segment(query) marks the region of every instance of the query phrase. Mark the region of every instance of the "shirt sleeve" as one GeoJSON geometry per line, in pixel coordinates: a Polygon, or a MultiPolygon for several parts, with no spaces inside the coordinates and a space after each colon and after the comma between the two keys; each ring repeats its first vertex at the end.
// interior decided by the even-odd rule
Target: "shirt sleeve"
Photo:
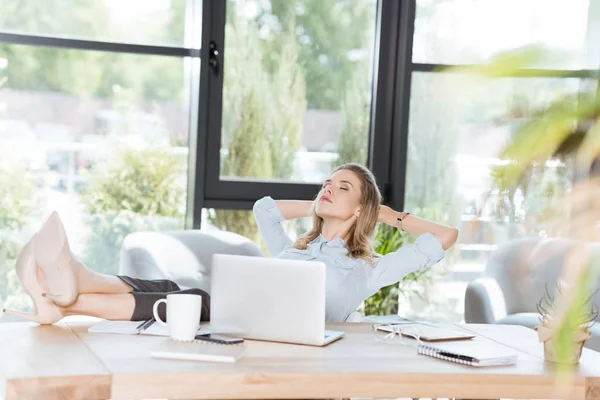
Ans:
{"type": "Polygon", "coordinates": [[[445,253],[441,244],[437,238],[431,233],[426,233],[419,236],[413,244],[403,246],[397,250],[382,257],[374,268],[371,278],[371,285],[377,289],[393,284],[401,280],[408,274],[433,265],[440,261],[444,257],[445,253]]]}
{"type": "Polygon", "coordinates": [[[291,246],[293,242],[286,233],[281,223],[285,219],[274,200],[271,197],[267,196],[256,201],[253,207],[253,211],[259,231],[271,255],[276,256],[287,247],[291,246]]]}

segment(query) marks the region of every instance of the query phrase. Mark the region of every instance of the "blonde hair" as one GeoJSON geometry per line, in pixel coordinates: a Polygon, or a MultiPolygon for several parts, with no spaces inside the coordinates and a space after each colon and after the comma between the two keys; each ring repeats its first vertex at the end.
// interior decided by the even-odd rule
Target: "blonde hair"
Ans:
{"type": "MultiPolygon", "coordinates": [[[[381,195],[374,176],[370,170],[360,164],[352,163],[347,163],[338,167],[334,172],[342,170],[348,170],[354,173],[358,178],[361,183],[360,213],[359,217],[348,233],[348,238],[346,243],[350,257],[356,259],[363,259],[368,261],[372,261],[375,255],[372,245],[372,241],[374,236],[381,200],[381,195]]],[[[312,210],[313,226],[311,230],[298,238],[294,244],[295,249],[305,250],[310,242],[316,239],[322,232],[324,220],[315,213],[315,209],[317,198],[313,203],[312,210]]]]}

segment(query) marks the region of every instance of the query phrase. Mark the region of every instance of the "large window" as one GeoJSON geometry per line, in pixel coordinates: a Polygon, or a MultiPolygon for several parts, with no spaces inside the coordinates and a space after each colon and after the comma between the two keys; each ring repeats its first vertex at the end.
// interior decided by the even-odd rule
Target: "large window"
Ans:
{"type": "Polygon", "coordinates": [[[445,262],[446,268],[440,268],[437,284],[426,289],[428,307],[417,311],[439,318],[462,319],[464,293],[467,283],[481,273],[489,257],[499,244],[524,236],[557,236],[550,214],[541,219],[539,213],[547,210],[553,199],[563,195],[569,189],[573,170],[568,163],[558,161],[537,168],[515,192],[498,192],[493,190],[492,169],[507,164],[498,155],[517,132],[520,126],[532,117],[535,109],[566,93],[577,93],[587,85],[577,79],[525,78],[505,78],[480,82],[470,88],[463,78],[454,74],[414,72],[412,78],[405,207],[410,210],[419,210],[424,216],[459,227],[461,233],[460,240],[445,262]]]}
{"type": "Polygon", "coordinates": [[[500,245],[512,239],[527,236],[555,237],[562,233],[553,222],[561,211],[552,208],[553,201],[569,190],[574,172],[569,160],[559,159],[534,167],[515,190],[500,192],[493,185],[493,169],[506,165],[508,161],[500,159],[500,154],[521,127],[540,109],[560,97],[596,89],[596,81],[577,78],[580,69],[599,67],[596,35],[599,9],[589,1],[523,1],[417,0],[412,55],[406,170],[405,208],[460,228],[459,242],[442,263],[431,270],[432,279],[421,287],[422,298],[400,299],[400,314],[457,322],[463,319],[465,289],[468,283],[480,275],[493,251],[500,245]],[[496,54],[533,44],[541,44],[561,55],[544,61],[528,72],[528,77],[500,78],[476,81],[458,73],[440,72],[439,65],[488,63],[496,54]],[[553,72],[554,68],[563,69],[559,73],[553,72]]]}
{"type": "Polygon", "coordinates": [[[313,0],[245,0],[227,0],[223,35],[223,70],[217,70],[213,78],[222,82],[222,106],[210,112],[208,118],[220,115],[218,126],[219,132],[210,131],[208,140],[206,196],[214,209],[208,215],[207,222],[220,228],[243,234],[256,241],[260,240],[253,216],[217,208],[228,208],[226,201],[244,201],[243,207],[249,210],[255,200],[265,195],[281,198],[312,199],[318,191],[320,185],[337,165],[351,161],[367,164],[370,144],[374,66],[376,49],[378,4],[376,0],[329,1],[313,0]]]}
{"type": "Polygon", "coordinates": [[[246,1],[228,0],[225,34],[225,69],[224,74],[220,174],[222,178],[241,178],[283,180],[318,183],[326,178],[334,166],[347,161],[367,163],[371,103],[372,69],[374,53],[377,1],[373,0],[360,0],[350,1],[294,0],[246,1]]]}
{"type": "Polygon", "coordinates": [[[0,303],[15,309],[27,308],[29,300],[18,283],[14,268],[17,254],[52,211],[57,211],[65,224],[72,251],[88,265],[98,271],[110,274],[118,273],[120,248],[125,236],[135,230],[184,229],[188,188],[188,161],[190,134],[190,107],[192,70],[197,63],[193,58],[174,55],[172,51],[187,52],[184,48],[141,48],[122,43],[117,52],[110,51],[111,43],[97,42],[103,40],[157,44],[183,45],[186,22],[186,1],[123,2],[107,1],[16,1],[0,0],[0,29],[18,36],[21,43],[30,39],[22,33],[43,35],[49,46],[37,46],[33,37],[30,44],[0,43],[0,303]],[[107,47],[99,51],[83,50],[89,43],[80,39],[94,39],[89,47],[107,47]]]}

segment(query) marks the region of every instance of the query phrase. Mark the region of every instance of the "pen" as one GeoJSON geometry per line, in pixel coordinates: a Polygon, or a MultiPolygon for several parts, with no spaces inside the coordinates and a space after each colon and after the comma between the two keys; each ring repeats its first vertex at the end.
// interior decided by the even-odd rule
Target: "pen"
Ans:
{"type": "Polygon", "coordinates": [[[143,330],[146,330],[152,325],[156,322],[154,318],[153,318],[149,320],[147,324],[143,327],[143,330]]]}
{"type": "Polygon", "coordinates": [[[137,327],[138,331],[142,331],[146,329],[154,323],[154,319],[153,318],[145,321],[144,321],[137,327]]]}
{"type": "Polygon", "coordinates": [[[136,327],[136,331],[137,330],[139,331],[148,321],[146,320],[144,321],[143,321],[136,327]]]}

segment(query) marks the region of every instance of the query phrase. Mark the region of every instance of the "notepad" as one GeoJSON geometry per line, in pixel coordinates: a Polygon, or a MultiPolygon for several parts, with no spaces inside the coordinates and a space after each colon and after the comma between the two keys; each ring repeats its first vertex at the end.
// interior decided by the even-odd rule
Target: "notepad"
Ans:
{"type": "Polygon", "coordinates": [[[515,364],[518,358],[517,353],[505,346],[499,345],[492,342],[483,342],[472,341],[468,342],[443,342],[432,344],[433,343],[422,344],[418,346],[418,353],[424,355],[462,364],[479,367],[508,365],[515,364]]]}
{"type": "Polygon", "coordinates": [[[197,340],[187,342],[177,341],[170,339],[165,339],[161,344],[150,351],[151,356],[155,358],[160,358],[184,360],[205,361],[213,362],[234,363],[244,355],[246,348],[245,344],[222,344],[197,340]]]}
{"type": "MultiPolygon", "coordinates": [[[[149,320],[147,321],[103,321],[93,325],[88,328],[88,332],[93,333],[102,333],[125,334],[135,335],[139,334],[143,335],[164,336],[169,336],[169,331],[167,327],[155,322],[154,320],[149,320]]],[[[196,334],[211,334],[210,330],[206,327],[201,326],[196,334]]]]}

